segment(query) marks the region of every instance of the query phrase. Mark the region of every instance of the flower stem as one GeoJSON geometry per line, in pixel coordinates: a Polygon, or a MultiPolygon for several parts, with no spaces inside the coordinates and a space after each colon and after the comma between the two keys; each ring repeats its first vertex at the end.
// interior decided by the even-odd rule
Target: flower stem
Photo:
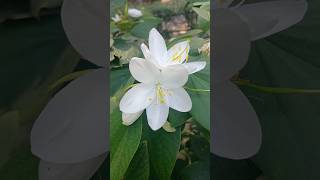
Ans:
{"type": "Polygon", "coordinates": [[[252,88],[260,92],[275,94],[320,94],[320,89],[304,89],[288,88],[270,87],[257,85],[249,82],[250,81],[242,80],[234,80],[233,82],[238,85],[242,86],[246,86],[247,87],[252,88]]]}
{"type": "Polygon", "coordinates": [[[210,90],[206,89],[196,89],[188,87],[185,86],[184,88],[191,91],[200,92],[209,92],[212,90],[208,89],[210,90]]]}

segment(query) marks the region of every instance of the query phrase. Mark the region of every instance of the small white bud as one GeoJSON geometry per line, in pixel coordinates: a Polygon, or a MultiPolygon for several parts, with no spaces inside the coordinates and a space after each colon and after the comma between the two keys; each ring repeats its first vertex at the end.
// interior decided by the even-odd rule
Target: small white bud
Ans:
{"type": "Polygon", "coordinates": [[[121,18],[117,13],[114,18],[113,16],[112,19],[114,22],[118,22],[121,21],[121,18]]]}
{"type": "Polygon", "coordinates": [[[130,16],[134,18],[138,18],[142,16],[143,15],[141,11],[137,9],[133,8],[132,8],[128,9],[128,11],[129,16],[130,16]]]}

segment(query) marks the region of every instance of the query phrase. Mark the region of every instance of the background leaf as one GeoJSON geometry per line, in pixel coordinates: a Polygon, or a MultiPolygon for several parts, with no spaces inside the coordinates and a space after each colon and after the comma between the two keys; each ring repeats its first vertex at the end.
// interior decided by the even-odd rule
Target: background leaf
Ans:
{"type": "Polygon", "coordinates": [[[142,127],[141,118],[131,125],[127,127],[122,124],[121,112],[117,109],[113,111],[110,117],[110,138],[111,140],[110,145],[111,149],[110,164],[110,176],[111,180],[116,180],[123,179],[126,171],[127,170],[132,159],[139,146],[140,141],[142,132],[142,127]]]}
{"type": "MultiPolygon", "coordinates": [[[[319,121],[320,116],[319,111],[320,99],[320,95],[279,95],[263,94],[247,88],[242,88],[254,107],[259,117],[262,126],[263,138],[261,150],[254,159],[255,164],[262,170],[266,177],[275,180],[284,180],[319,179],[320,177],[317,168],[320,158],[319,129],[320,126],[319,121]]],[[[312,89],[320,89],[320,56],[318,52],[320,45],[319,27],[320,18],[319,13],[320,1],[310,0],[307,14],[305,18],[302,22],[287,30],[265,39],[255,42],[253,46],[249,62],[246,67],[241,73],[242,79],[248,79],[257,84],[275,87],[286,87],[312,89]]]]}
{"type": "Polygon", "coordinates": [[[149,160],[149,156],[147,142],[145,141],[143,142],[142,142],[131,163],[127,171],[124,179],[133,180],[149,180],[149,173],[150,169],[149,160]]]}
{"type": "MultiPolygon", "coordinates": [[[[189,90],[188,91],[192,101],[192,108],[191,112],[190,112],[193,118],[198,122],[205,128],[210,131],[210,92],[200,92],[189,90]]],[[[189,78],[188,82],[186,86],[190,88],[195,89],[210,90],[210,64],[207,60],[207,64],[205,69],[199,72],[193,74],[189,76],[189,78]]],[[[205,59],[201,59],[199,60],[203,60],[205,59]]]]}
{"type": "Polygon", "coordinates": [[[148,145],[150,160],[150,174],[153,180],[166,180],[170,179],[171,174],[173,170],[176,161],[176,157],[180,146],[180,141],[181,131],[178,127],[174,133],[169,133],[161,129],[157,131],[153,131],[148,125],[145,113],[141,116],[144,124],[143,129],[143,139],[147,141],[148,145]]]}

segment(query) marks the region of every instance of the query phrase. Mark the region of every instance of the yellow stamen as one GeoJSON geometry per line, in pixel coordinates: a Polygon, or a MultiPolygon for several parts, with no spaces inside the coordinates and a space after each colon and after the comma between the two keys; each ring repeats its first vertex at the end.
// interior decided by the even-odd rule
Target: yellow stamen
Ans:
{"type": "Polygon", "coordinates": [[[166,94],[162,87],[158,84],[156,88],[156,93],[159,104],[164,104],[165,102],[166,104],[165,99],[166,94]]]}
{"type": "MultiPolygon", "coordinates": [[[[179,49],[179,53],[177,52],[176,51],[171,60],[172,61],[178,61],[179,62],[184,60],[183,58],[182,60],[182,56],[183,54],[188,52],[189,50],[189,46],[188,46],[182,51],[181,52],[181,47],[177,48],[179,49]]],[[[188,53],[186,58],[187,60],[188,58],[188,53]]]]}

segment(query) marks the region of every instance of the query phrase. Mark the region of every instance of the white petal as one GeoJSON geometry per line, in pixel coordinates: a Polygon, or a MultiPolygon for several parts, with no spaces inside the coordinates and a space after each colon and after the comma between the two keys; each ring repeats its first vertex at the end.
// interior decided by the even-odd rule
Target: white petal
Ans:
{"type": "Polygon", "coordinates": [[[131,8],[129,9],[128,10],[129,17],[130,16],[134,18],[137,18],[142,16],[143,15],[141,11],[137,9],[133,8],[131,8]]]}
{"type": "Polygon", "coordinates": [[[140,117],[143,112],[144,111],[140,111],[136,113],[122,113],[122,124],[126,125],[127,126],[131,125],[132,124],[140,117]]]}
{"type": "Polygon", "coordinates": [[[186,89],[180,88],[176,88],[178,89],[172,89],[168,90],[166,98],[166,102],[168,105],[170,107],[178,111],[182,112],[186,112],[190,111],[192,107],[192,103],[191,99],[189,95],[185,90],[186,89]]]}
{"type": "Polygon", "coordinates": [[[303,19],[308,7],[307,1],[303,0],[283,0],[279,1],[275,1],[254,3],[241,6],[235,10],[238,13],[247,21],[251,30],[252,36],[251,34],[251,39],[254,40],[260,39],[276,33],[286,29],[299,22],[303,19]]]}
{"type": "Polygon", "coordinates": [[[214,79],[213,83],[218,83],[225,80],[229,79],[240,70],[247,62],[250,50],[250,32],[249,28],[247,24],[241,20],[241,18],[230,10],[226,9],[218,9],[213,12],[214,22],[213,29],[214,35],[213,56],[212,60],[213,65],[214,79]]]}
{"type": "Polygon", "coordinates": [[[185,41],[178,43],[174,45],[174,46],[169,49],[168,53],[168,57],[166,65],[180,64],[185,61],[188,57],[189,52],[190,48],[189,41],[185,41]]]}
{"type": "Polygon", "coordinates": [[[167,48],[165,42],[165,41],[159,32],[154,28],[150,31],[149,36],[149,48],[153,58],[157,61],[159,65],[163,66],[166,63],[167,59],[167,48]]]}
{"type": "Polygon", "coordinates": [[[43,110],[33,126],[31,134],[31,150],[35,155],[44,160],[57,163],[73,163],[83,161],[97,156],[104,153],[108,150],[108,131],[107,104],[108,98],[106,92],[108,91],[107,80],[107,69],[100,69],[89,73],[72,82],[59,92],[53,98],[43,110]]]}
{"type": "Polygon", "coordinates": [[[127,92],[126,93],[122,98],[119,105],[121,111],[125,113],[136,113],[143,110],[152,103],[152,102],[155,98],[155,86],[153,85],[149,85],[141,83],[136,85],[127,92]]]}
{"type": "Polygon", "coordinates": [[[142,43],[140,47],[141,47],[141,50],[146,60],[150,60],[151,58],[151,53],[148,47],[143,43],[142,43]]]}
{"type": "Polygon", "coordinates": [[[204,61],[201,61],[197,62],[192,62],[183,64],[186,69],[187,69],[188,73],[188,74],[192,74],[197,72],[200,71],[205,68],[206,64],[206,62],[204,61]]]}
{"type": "Polygon", "coordinates": [[[160,71],[150,62],[144,59],[140,58],[134,58],[136,57],[132,58],[129,64],[129,67],[131,74],[137,81],[150,84],[155,84],[157,80],[158,78],[159,80],[160,71]]]}
{"type": "Polygon", "coordinates": [[[172,65],[162,69],[161,74],[160,80],[161,86],[162,86],[167,89],[182,87],[187,81],[188,79],[188,72],[186,68],[182,65],[172,65]]]}
{"type": "Polygon", "coordinates": [[[39,167],[39,180],[87,180],[91,178],[103,162],[107,156],[104,154],[99,156],[88,160],[77,163],[64,164],[48,162],[43,160],[40,160],[39,167]]]}
{"type": "Polygon", "coordinates": [[[256,154],[260,148],[261,144],[262,135],[259,121],[257,116],[253,108],[246,97],[239,88],[230,82],[225,82],[220,84],[214,88],[213,93],[213,102],[212,104],[213,116],[211,124],[212,126],[211,147],[211,152],[217,155],[228,158],[235,159],[243,159],[248,158],[256,154]]]}
{"type": "Polygon", "coordinates": [[[167,120],[169,112],[169,106],[164,103],[162,104],[158,103],[156,99],[146,110],[147,115],[148,123],[151,128],[151,129],[155,131],[159,129],[164,125],[167,120]]]}
{"type": "Polygon", "coordinates": [[[105,42],[109,42],[108,38],[109,34],[107,34],[108,30],[107,22],[105,18],[107,10],[107,1],[95,0],[64,0],[63,3],[62,10],[61,14],[63,27],[70,42],[75,49],[86,59],[96,64],[101,66],[105,66],[107,62],[106,58],[107,56],[107,50],[108,44],[105,42]]]}

